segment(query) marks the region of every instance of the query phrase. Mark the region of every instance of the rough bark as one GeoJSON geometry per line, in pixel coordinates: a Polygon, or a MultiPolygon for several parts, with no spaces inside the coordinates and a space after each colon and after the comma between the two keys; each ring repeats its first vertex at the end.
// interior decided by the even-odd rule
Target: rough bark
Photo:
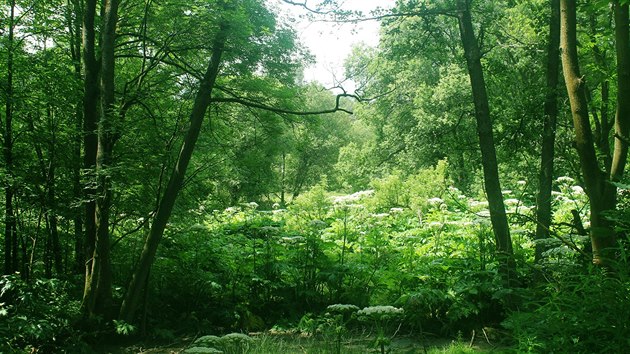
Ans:
{"type": "Polygon", "coordinates": [[[474,33],[469,3],[465,0],[458,0],[458,18],[460,34],[470,79],[475,111],[475,115],[482,159],[485,190],[488,199],[491,222],[495,238],[498,259],[500,263],[500,272],[504,282],[508,287],[516,284],[516,275],[512,244],[507,217],[503,200],[498,172],[498,166],[493,135],[492,121],[490,115],[488,99],[481,61],[481,53],[474,33]]]}
{"type": "MultiPolygon", "coordinates": [[[[547,53],[546,82],[546,94],[544,106],[543,136],[541,154],[541,160],[537,198],[537,205],[536,214],[537,218],[536,239],[544,239],[549,238],[549,230],[551,223],[552,212],[551,203],[551,196],[554,166],[556,126],[558,111],[557,101],[558,99],[558,84],[560,53],[560,15],[559,0],[550,0],[551,12],[549,23],[549,35],[547,53]]],[[[537,262],[541,259],[544,248],[541,244],[536,244],[535,259],[537,262]]]]}
{"type": "Polygon", "coordinates": [[[182,185],[186,171],[199,135],[204,118],[211,99],[211,94],[219,71],[219,67],[226,37],[226,29],[222,26],[213,42],[213,52],[207,69],[199,84],[199,89],[197,93],[182,146],[165,191],[160,201],[158,209],[145,242],[140,258],[132,277],[120,311],[120,319],[128,322],[132,322],[139,304],[151,266],[152,266],[159,243],[163,235],[166,224],[172,212],[177,197],[182,185]]]}

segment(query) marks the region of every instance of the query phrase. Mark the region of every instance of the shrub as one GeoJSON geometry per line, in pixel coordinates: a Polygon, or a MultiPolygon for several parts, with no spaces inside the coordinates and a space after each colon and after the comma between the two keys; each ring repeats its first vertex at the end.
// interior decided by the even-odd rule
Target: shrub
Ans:
{"type": "Polygon", "coordinates": [[[0,344],[0,352],[16,352],[22,350],[51,352],[60,350],[60,348],[68,346],[76,337],[71,325],[79,316],[79,302],[70,301],[67,295],[65,282],[55,279],[39,279],[31,282],[22,280],[19,274],[0,276],[0,338],[4,339],[0,344]]]}
{"type": "Polygon", "coordinates": [[[530,302],[531,311],[514,313],[503,323],[507,328],[512,330],[519,347],[519,352],[542,352],[603,353],[624,352],[630,345],[630,324],[627,320],[630,316],[630,280],[624,277],[614,277],[602,274],[602,269],[593,269],[587,274],[567,275],[548,286],[544,295],[538,297],[543,300],[530,302]]]}

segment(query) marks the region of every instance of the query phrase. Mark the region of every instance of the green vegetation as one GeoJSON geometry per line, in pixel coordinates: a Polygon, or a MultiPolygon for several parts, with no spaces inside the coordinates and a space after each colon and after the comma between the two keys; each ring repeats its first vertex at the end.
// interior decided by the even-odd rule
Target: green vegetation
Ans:
{"type": "Polygon", "coordinates": [[[0,278],[0,353],[45,353],[138,352],[149,346],[184,353],[458,353],[485,352],[530,353],[616,353],[630,347],[630,238],[630,184],[626,173],[630,126],[630,53],[628,1],[398,1],[390,8],[367,13],[344,11],[342,1],[234,0],[53,1],[11,0],[0,5],[0,80],[2,151],[0,178],[3,187],[0,244],[3,274],[0,278]],[[346,61],[346,76],[356,84],[356,91],[330,90],[301,78],[314,57],[299,42],[293,22],[279,14],[279,2],[309,12],[308,19],[336,22],[378,21],[382,32],[377,48],[358,45],[346,61]]]}

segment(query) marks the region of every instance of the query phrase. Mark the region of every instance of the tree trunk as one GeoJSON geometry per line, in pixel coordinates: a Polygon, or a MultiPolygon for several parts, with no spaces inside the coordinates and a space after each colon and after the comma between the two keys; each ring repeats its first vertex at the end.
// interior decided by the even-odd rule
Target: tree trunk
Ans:
{"type": "Polygon", "coordinates": [[[112,162],[112,155],[115,138],[115,120],[117,115],[115,106],[114,83],[115,59],[114,55],[118,6],[118,0],[105,0],[103,11],[101,41],[101,60],[100,93],[101,102],[100,117],[98,127],[98,142],[96,166],[97,192],[95,214],[96,237],[92,259],[92,266],[90,284],[86,284],[86,290],[88,290],[84,296],[84,306],[88,315],[101,315],[108,319],[111,315],[112,305],[112,280],[110,252],[109,221],[112,195],[110,178],[108,169],[112,162]]]}
{"type": "MultiPolygon", "coordinates": [[[[70,49],[73,63],[75,80],[81,82],[81,34],[82,9],[79,0],[74,0],[69,2],[69,6],[67,10],[67,27],[69,31],[69,37],[70,49]]],[[[83,199],[81,180],[81,157],[83,121],[83,110],[79,95],[75,105],[75,137],[73,140],[72,172],[73,192],[73,200],[77,203],[83,199]]],[[[80,208],[74,212],[73,222],[74,226],[74,260],[72,271],[75,274],[80,274],[84,267],[86,258],[84,251],[85,243],[83,237],[83,216],[80,208]]]]}
{"type": "MultiPolygon", "coordinates": [[[[609,177],[599,166],[589,119],[584,78],[580,74],[577,50],[576,29],[576,5],[574,1],[568,0],[561,0],[561,34],[562,64],[565,81],[570,102],[575,134],[575,141],[585,185],[585,190],[589,199],[591,209],[590,218],[591,225],[590,234],[593,253],[593,263],[597,265],[608,266],[614,257],[614,247],[616,243],[616,238],[614,230],[610,222],[603,217],[602,213],[615,208],[616,202],[616,187],[609,183],[609,177]]],[[[622,172],[617,169],[624,166],[628,148],[622,148],[618,153],[616,148],[613,160],[615,174],[611,171],[612,176],[622,172]]],[[[624,60],[619,61],[619,56],[623,57],[623,48],[629,45],[617,42],[618,70],[624,67],[624,60]]],[[[627,6],[625,16],[625,29],[623,23],[617,23],[617,37],[619,32],[626,31],[625,38],[627,42],[627,6]]],[[[627,136],[627,124],[616,122],[616,128],[622,136],[627,136]]],[[[620,110],[623,114],[626,98],[618,99],[618,120],[620,110]]],[[[616,22],[619,8],[622,8],[615,4],[616,22]]],[[[622,90],[624,84],[618,83],[622,90]]]]}
{"type": "Polygon", "coordinates": [[[82,50],[84,70],[83,124],[83,146],[84,152],[83,167],[86,172],[86,183],[83,196],[86,201],[85,206],[85,247],[83,251],[86,258],[85,271],[84,302],[91,290],[92,278],[93,255],[96,236],[95,213],[95,204],[94,197],[96,193],[93,186],[94,170],[96,165],[97,141],[98,104],[99,94],[98,80],[99,70],[96,58],[95,39],[95,28],[96,0],[86,0],[83,13],[82,32],[82,50]]]}
{"type": "MultiPolygon", "coordinates": [[[[557,101],[558,97],[558,82],[560,53],[559,49],[560,41],[560,15],[559,0],[551,0],[551,14],[549,22],[549,40],[547,52],[546,85],[546,94],[544,106],[543,139],[542,144],[536,214],[537,218],[536,239],[540,240],[549,238],[549,230],[551,223],[552,212],[551,203],[551,196],[554,166],[556,126],[558,111],[557,101]]],[[[535,261],[537,262],[541,260],[544,249],[543,244],[537,244],[535,252],[535,261]]]]}
{"type": "Polygon", "coordinates": [[[197,140],[199,135],[204,117],[210,102],[212,90],[219,71],[219,66],[226,38],[226,28],[222,25],[213,43],[213,52],[205,74],[200,82],[184,140],[182,146],[165,191],[160,201],[158,209],[145,242],[140,258],[132,277],[120,311],[120,319],[128,322],[132,322],[144,289],[147,283],[146,281],[167,222],[172,212],[174,204],[182,185],[187,167],[189,163],[197,140]]]}
{"type": "MultiPolygon", "coordinates": [[[[621,5],[619,1],[614,1],[614,8],[616,48],[617,68],[617,106],[615,120],[615,134],[613,158],[610,171],[612,181],[620,181],[623,175],[627,160],[630,123],[630,63],[629,4],[621,5]]],[[[616,190],[614,194],[616,197],[616,190]]]]}
{"type": "Polygon", "coordinates": [[[6,173],[5,196],[5,233],[4,238],[5,242],[4,253],[4,274],[10,274],[18,270],[16,220],[13,206],[14,188],[14,184],[12,176],[13,168],[13,136],[12,132],[13,106],[13,58],[14,44],[15,0],[11,0],[10,9],[8,34],[7,73],[6,98],[5,111],[5,123],[3,141],[3,152],[4,156],[6,173]]]}
{"type": "Polygon", "coordinates": [[[490,115],[488,99],[481,61],[481,53],[473,29],[470,9],[466,0],[458,0],[459,13],[458,18],[460,34],[470,78],[475,110],[476,121],[481,153],[486,195],[488,199],[491,221],[495,237],[497,257],[500,265],[500,273],[505,285],[509,287],[516,285],[516,273],[511,238],[498,173],[498,166],[493,136],[492,123],[490,115]]]}

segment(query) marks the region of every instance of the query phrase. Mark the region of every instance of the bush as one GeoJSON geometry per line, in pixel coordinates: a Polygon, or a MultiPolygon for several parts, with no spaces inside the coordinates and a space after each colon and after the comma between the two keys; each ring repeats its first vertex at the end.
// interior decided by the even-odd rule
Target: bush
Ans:
{"type": "Polygon", "coordinates": [[[603,274],[602,269],[593,269],[587,274],[568,275],[548,286],[540,301],[532,301],[529,305],[532,310],[528,312],[515,312],[503,324],[513,331],[520,352],[540,352],[603,353],[624,352],[630,345],[630,324],[627,320],[630,316],[630,280],[624,277],[614,277],[603,274]]]}
{"type": "Polygon", "coordinates": [[[57,351],[63,347],[68,347],[76,337],[71,325],[79,316],[79,303],[68,299],[66,288],[66,283],[56,279],[40,279],[29,282],[21,279],[19,274],[1,276],[0,281],[0,338],[6,339],[0,343],[0,352],[36,351],[51,352],[57,351]]]}

